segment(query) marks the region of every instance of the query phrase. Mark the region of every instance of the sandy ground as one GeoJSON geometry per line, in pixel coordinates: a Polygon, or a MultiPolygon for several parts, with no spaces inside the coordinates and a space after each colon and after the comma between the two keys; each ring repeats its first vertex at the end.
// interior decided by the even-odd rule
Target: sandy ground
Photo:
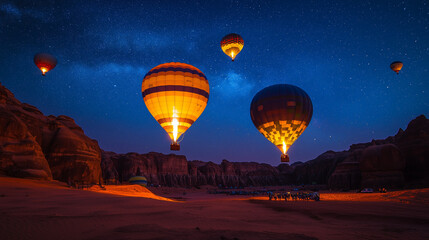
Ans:
{"type": "Polygon", "coordinates": [[[321,193],[321,202],[305,201],[288,202],[280,201],[268,201],[266,197],[238,197],[206,194],[206,189],[187,189],[167,188],[151,189],[154,193],[140,186],[107,186],[106,191],[94,186],[89,190],[70,189],[65,184],[54,181],[39,181],[4,177],[0,177],[0,239],[224,239],[399,239],[429,239],[429,189],[390,192],[386,194],[330,193],[321,193]]]}

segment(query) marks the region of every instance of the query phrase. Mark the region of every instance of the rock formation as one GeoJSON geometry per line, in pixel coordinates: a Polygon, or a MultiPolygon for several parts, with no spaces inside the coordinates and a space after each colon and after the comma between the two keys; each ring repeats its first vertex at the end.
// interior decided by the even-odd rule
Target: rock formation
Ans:
{"type": "Polygon", "coordinates": [[[24,177],[40,179],[52,179],[52,175],[47,161],[44,156],[42,150],[31,133],[28,130],[25,124],[13,114],[0,107],[0,172],[17,177],[24,177]]]}
{"type": "Polygon", "coordinates": [[[429,121],[423,114],[410,122],[406,130],[399,129],[397,134],[381,140],[374,140],[368,143],[357,144],[353,144],[348,151],[348,157],[342,162],[338,164],[334,172],[329,179],[328,184],[330,188],[339,189],[353,189],[365,187],[388,187],[392,188],[405,187],[429,187],[429,121]]]}
{"type": "Polygon", "coordinates": [[[113,181],[108,179],[116,178],[120,182],[127,181],[130,177],[135,176],[138,170],[146,177],[151,184],[167,186],[180,186],[184,187],[206,185],[218,185],[235,187],[244,186],[279,185],[281,176],[276,168],[267,164],[253,163],[233,163],[223,159],[222,164],[216,164],[212,162],[192,161],[188,162],[185,156],[172,154],[166,155],[152,152],[147,154],[128,153],[126,154],[118,154],[103,151],[102,156],[103,176],[107,183],[113,181]]]}
{"type": "Polygon", "coordinates": [[[361,178],[361,174],[359,166],[359,161],[362,155],[363,149],[357,149],[346,153],[347,157],[343,161],[338,163],[334,171],[329,178],[327,183],[331,188],[348,190],[346,189],[356,189],[360,188],[361,178]]]}
{"type": "Polygon", "coordinates": [[[429,121],[423,114],[409,123],[405,131],[399,131],[395,138],[395,145],[399,147],[401,154],[405,161],[405,166],[404,175],[407,186],[414,187],[424,187],[429,185],[429,121]]]}
{"type": "Polygon", "coordinates": [[[100,149],[97,142],[86,136],[81,128],[76,124],[72,118],[65,116],[45,116],[35,107],[17,100],[11,92],[3,86],[0,85],[0,119],[1,123],[0,134],[0,172],[10,175],[20,177],[33,177],[49,179],[55,179],[67,182],[74,181],[83,181],[93,183],[98,183],[101,176],[101,166],[100,168],[101,156],[100,149]]]}
{"type": "Polygon", "coordinates": [[[340,152],[328,151],[318,156],[316,159],[307,162],[293,165],[294,169],[293,174],[295,181],[294,183],[299,184],[326,184],[329,178],[334,171],[337,164],[345,159],[348,154],[347,152],[340,152]]]}
{"type": "Polygon", "coordinates": [[[383,187],[392,187],[396,188],[404,186],[404,176],[403,171],[405,166],[405,162],[401,155],[400,151],[398,147],[392,144],[385,144],[381,145],[376,145],[368,147],[363,151],[359,164],[359,166],[361,173],[361,186],[369,186],[378,188],[383,187]]]}

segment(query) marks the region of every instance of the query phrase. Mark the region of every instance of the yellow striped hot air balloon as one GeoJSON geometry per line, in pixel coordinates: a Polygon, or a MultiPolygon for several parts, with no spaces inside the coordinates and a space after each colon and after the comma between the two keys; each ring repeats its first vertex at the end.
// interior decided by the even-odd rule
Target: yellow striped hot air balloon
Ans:
{"type": "Polygon", "coordinates": [[[222,38],[221,43],[221,47],[224,53],[230,57],[231,57],[232,61],[234,61],[234,60],[237,55],[242,49],[244,45],[244,42],[241,36],[237,34],[233,33],[231,33],[222,38]]]}
{"type": "Polygon", "coordinates": [[[159,65],[150,70],[145,76],[142,83],[142,95],[147,108],[155,119],[168,134],[172,141],[170,150],[181,150],[178,141],[179,137],[195,122],[204,110],[207,104],[209,97],[209,84],[205,75],[197,68],[191,65],[183,63],[173,62],[159,65]]]}

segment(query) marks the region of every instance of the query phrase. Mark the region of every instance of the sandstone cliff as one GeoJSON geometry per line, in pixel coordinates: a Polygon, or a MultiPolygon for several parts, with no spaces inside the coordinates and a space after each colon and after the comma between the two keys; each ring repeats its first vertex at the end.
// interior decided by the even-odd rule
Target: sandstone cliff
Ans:
{"type": "Polygon", "coordinates": [[[32,134],[28,130],[25,124],[13,114],[3,109],[0,103],[0,172],[17,177],[24,177],[40,179],[52,179],[52,175],[47,161],[44,156],[42,150],[32,134]]]}
{"type": "Polygon", "coordinates": [[[117,181],[121,182],[126,181],[132,176],[136,175],[138,171],[147,178],[150,183],[155,185],[188,187],[189,186],[210,185],[233,186],[231,187],[245,186],[278,185],[282,183],[279,171],[274,167],[267,164],[253,163],[233,163],[223,159],[222,164],[216,164],[211,162],[193,161],[188,162],[185,156],[172,154],[166,155],[152,152],[147,154],[128,153],[126,154],[118,154],[103,151],[102,156],[103,178],[108,182],[117,181]]]}
{"type": "Polygon", "coordinates": [[[63,181],[83,181],[95,183],[99,182],[101,175],[101,166],[100,168],[101,156],[100,149],[97,142],[86,136],[81,128],[76,124],[72,118],[65,116],[45,116],[35,107],[17,100],[11,92],[0,84],[0,172],[13,176],[22,177],[28,177],[50,179],[55,179],[63,181]]]}
{"type": "Polygon", "coordinates": [[[420,187],[428,186],[429,180],[429,121],[423,114],[409,123],[405,131],[400,131],[395,137],[395,145],[399,147],[402,156],[405,162],[405,166],[404,175],[407,186],[420,187]]]}
{"type": "Polygon", "coordinates": [[[363,187],[389,187],[393,188],[406,187],[429,187],[429,121],[423,114],[409,123],[405,131],[400,129],[396,135],[380,140],[374,140],[368,143],[358,144],[352,145],[348,151],[348,155],[347,159],[337,165],[335,170],[328,181],[329,187],[334,188],[353,189],[363,187]]]}

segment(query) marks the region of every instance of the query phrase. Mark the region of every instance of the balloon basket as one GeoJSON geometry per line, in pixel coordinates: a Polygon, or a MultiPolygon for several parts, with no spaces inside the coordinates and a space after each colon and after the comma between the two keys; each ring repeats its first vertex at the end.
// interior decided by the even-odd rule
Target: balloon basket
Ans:
{"type": "Polygon", "coordinates": [[[281,158],[281,162],[289,162],[289,156],[286,154],[282,154],[281,158]]]}
{"type": "Polygon", "coordinates": [[[175,151],[179,151],[180,149],[180,145],[177,143],[172,143],[170,146],[170,150],[175,151]]]}

